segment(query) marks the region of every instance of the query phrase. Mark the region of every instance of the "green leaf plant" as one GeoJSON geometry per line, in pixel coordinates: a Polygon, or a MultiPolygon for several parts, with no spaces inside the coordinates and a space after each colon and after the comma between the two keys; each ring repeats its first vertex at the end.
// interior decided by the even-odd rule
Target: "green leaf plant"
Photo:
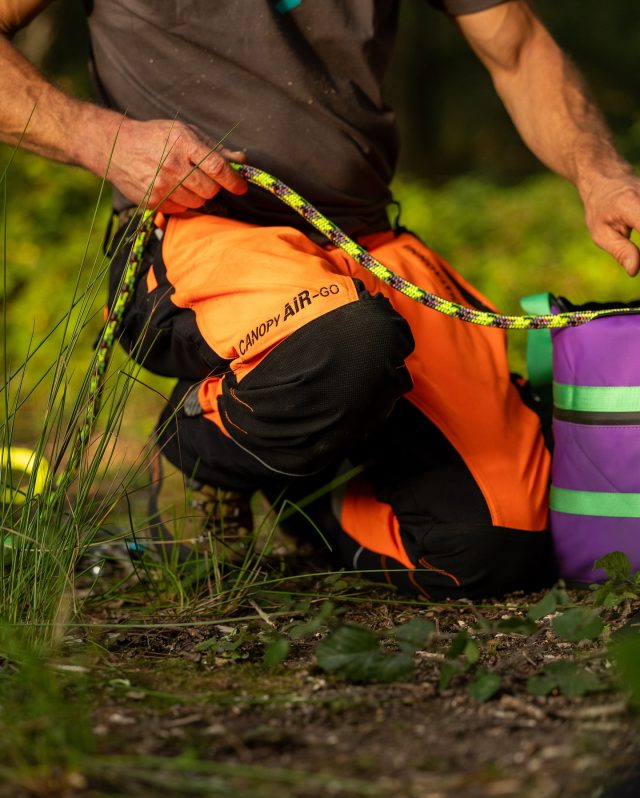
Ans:
{"type": "MultiPolygon", "coordinates": [[[[476,622],[468,628],[452,633],[441,633],[430,620],[421,617],[379,633],[355,624],[333,625],[332,631],[316,646],[317,667],[331,675],[358,683],[401,681],[414,678],[416,651],[428,649],[441,657],[438,675],[439,690],[448,690],[455,680],[461,680],[474,700],[484,702],[496,695],[502,686],[501,676],[482,663],[487,642],[497,635],[530,637],[546,631],[569,644],[600,643],[584,654],[574,650],[572,659],[557,659],[547,663],[526,681],[527,692],[540,697],[556,692],[571,698],[612,689],[614,679],[601,668],[596,672],[590,668],[595,663],[614,658],[622,686],[640,701],[640,681],[637,675],[640,658],[640,635],[628,636],[608,646],[608,630],[600,614],[617,606],[618,602],[601,602],[595,593],[595,607],[570,605],[572,601],[563,584],[559,583],[528,608],[526,615],[515,615],[497,620],[486,619],[475,608],[476,622]]],[[[606,587],[608,596],[613,596],[621,586],[626,598],[639,577],[631,573],[631,565],[625,555],[615,551],[595,564],[607,570],[610,580],[606,587]]],[[[323,631],[319,618],[302,625],[315,633],[323,631]]],[[[280,646],[283,660],[287,652],[280,646]]]]}
{"type": "Polygon", "coordinates": [[[406,681],[414,674],[414,655],[417,650],[426,646],[436,627],[431,621],[419,617],[385,632],[378,634],[360,625],[348,624],[339,627],[319,644],[316,651],[318,666],[324,671],[358,683],[406,681]],[[384,638],[392,638],[400,650],[391,652],[383,648],[381,644],[384,638]]]}
{"type": "Polygon", "coordinates": [[[531,677],[527,683],[528,693],[539,696],[546,696],[555,689],[567,697],[580,697],[589,693],[607,690],[608,686],[597,675],[575,662],[562,660],[557,660],[546,665],[542,674],[531,677]]]}
{"type": "Polygon", "coordinates": [[[594,605],[609,609],[617,607],[626,600],[635,600],[640,598],[640,571],[632,574],[630,559],[622,552],[614,551],[596,561],[593,567],[603,569],[608,577],[604,584],[592,584],[594,605]]]}

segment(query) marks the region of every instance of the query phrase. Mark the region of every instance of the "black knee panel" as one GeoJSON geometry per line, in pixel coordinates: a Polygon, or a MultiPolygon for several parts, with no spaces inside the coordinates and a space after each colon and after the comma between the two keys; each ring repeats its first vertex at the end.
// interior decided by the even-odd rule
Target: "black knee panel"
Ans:
{"type": "Polygon", "coordinates": [[[417,566],[412,583],[424,585],[433,597],[464,597],[475,599],[498,597],[515,590],[536,590],[550,585],[556,576],[549,531],[526,531],[488,525],[450,524],[435,525],[423,535],[418,549],[410,556],[417,566]]]}
{"type": "Polygon", "coordinates": [[[551,586],[557,577],[549,532],[534,532],[479,525],[475,527],[451,524],[445,524],[434,527],[423,536],[424,549],[415,551],[411,556],[416,568],[410,569],[393,559],[367,549],[341,530],[336,535],[335,525],[328,530],[345,568],[361,571],[373,580],[395,585],[401,592],[435,600],[465,598],[475,600],[496,598],[517,590],[530,591],[551,586]]]}
{"type": "Polygon", "coordinates": [[[220,411],[227,430],[236,442],[275,471],[291,475],[313,474],[341,456],[353,445],[360,442],[386,419],[398,398],[413,386],[404,362],[413,349],[413,338],[407,323],[384,297],[364,295],[361,299],[338,308],[308,323],[276,347],[263,361],[237,384],[232,374],[227,376],[219,402],[220,411]]]}

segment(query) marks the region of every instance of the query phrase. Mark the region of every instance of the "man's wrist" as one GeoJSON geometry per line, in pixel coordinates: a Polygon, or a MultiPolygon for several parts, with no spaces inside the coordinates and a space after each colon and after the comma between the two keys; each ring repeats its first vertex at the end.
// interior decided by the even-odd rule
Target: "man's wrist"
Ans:
{"type": "Polygon", "coordinates": [[[123,121],[122,115],[87,102],[78,102],[78,106],[73,127],[75,132],[70,139],[70,146],[69,161],[86,169],[99,177],[103,177],[107,172],[114,149],[123,121]]]}
{"type": "Polygon", "coordinates": [[[575,161],[576,176],[574,182],[581,198],[585,201],[598,185],[614,180],[625,179],[634,174],[633,168],[617,151],[610,142],[602,142],[600,146],[593,148],[589,148],[589,152],[582,155],[578,152],[575,161]]]}

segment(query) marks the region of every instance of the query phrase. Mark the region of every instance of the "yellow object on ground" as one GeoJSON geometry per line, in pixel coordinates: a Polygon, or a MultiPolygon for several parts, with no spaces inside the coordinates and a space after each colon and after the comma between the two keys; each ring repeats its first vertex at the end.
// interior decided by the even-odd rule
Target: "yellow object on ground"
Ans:
{"type": "Polygon", "coordinates": [[[50,473],[49,465],[45,458],[37,455],[36,451],[30,449],[18,447],[0,448],[0,467],[1,483],[0,494],[3,503],[13,502],[14,506],[25,503],[28,483],[33,474],[32,491],[34,495],[42,493],[50,473]]]}

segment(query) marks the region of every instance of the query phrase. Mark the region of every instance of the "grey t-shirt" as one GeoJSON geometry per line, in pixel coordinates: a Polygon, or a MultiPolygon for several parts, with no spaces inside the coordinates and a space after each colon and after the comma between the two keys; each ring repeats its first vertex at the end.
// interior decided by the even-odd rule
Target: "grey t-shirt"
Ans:
{"type": "MultiPolygon", "coordinates": [[[[399,0],[91,0],[88,11],[93,70],[99,92],[107,105],[139,120],[175,118],[197,125],[214,140],[224,139],[225,147],[247,150],[248,161],[284,180],[352,235],[388,228],[386,208],[390,200],[389,184],[395,167],[398,143],[393,113],[382,98],[381,83],[390,58],[397,24],[399,0]]],[[[283,203],[254,187],[242,199],[224,192],[219,196],[233,216],[262,224],[303,224],[283,203]]],[[[429,0],[432,4],[451,14],[471,13],[497,4],[505,0],[429,0]]]]}

